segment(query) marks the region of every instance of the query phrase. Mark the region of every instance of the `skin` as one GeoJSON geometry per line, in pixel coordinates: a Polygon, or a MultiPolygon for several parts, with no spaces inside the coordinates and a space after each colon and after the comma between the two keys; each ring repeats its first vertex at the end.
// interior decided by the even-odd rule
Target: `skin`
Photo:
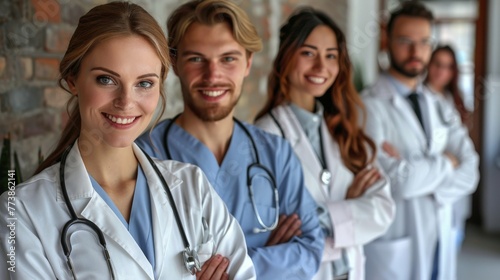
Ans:
{"type": "Polygon", "coordinates": [[[219,23],[212,26],[205,25],[195,22],[190,25],[178,46],[178,56],[174,64],[174,70],[180,81],[185,106],[184,111],[178,119],[177,124],[206,145],[213,153],[220,165],[227,151],[234,124],[233,119],[234,109],[240,96],[244,78],[249,74],[252,61],[252,55],[247,57],[245,48],[235,40],[228,23],[219,23]]]}
{"type": "Polygon", "coordinates": [[[339,54],[336,36],[330,28],[324,25],[320,25],[313,29],[301,47],[296,51],[295,56],[294,69],[289,73],[288,78],[290,85],[289,95],[292,102],[304,109],[312,112],[314,110],[315,98],[323,95],[326,91],[334,82],[339,72],[339,65],[338,58],[339,54]]]}
{"type": "Polygon", "coordinates": [[[454,61],[452,56],[449,52],[442,50],[443,51],[438,51],[430,62],[428,68],[428,85],[432,87],[436,92],[443,93],[446,87],[450,82],[454,74],[453,69],[454,61]]]}
{"type": "Polygon", "coordinates": [[[161,83],[160,79],[161,69],[161,62],[154,48],[142,37],[134,35],[110,38],[94,47],[92,51],[84,57],[77,76],[67,79],[68,85],[71,92],[78,97],[79,106],[81,117],[81,128],[79,146],[83,161],[88,172],[104,189],[116,205],[125,219],[129,220],[138,163],[133,152],[132,143],[146,128],[151,120],[159,100],[161,83]]]}
{"type": "Polygon", "coordinates": [[[391,66],[389,70],[390,74],[410,88],[414,89],[418,81],[418,77],[423,73],[430,58],[432,49],[430,44],[424,44],[431,40],[431,23],[427,20],[422,18],[406,16],[401,16],[395,19],[393,29],[389,35],[388,42],[389,52],[391,59],[391,66]],[[409,45],[404,43],[405,41],[414,43],[409,45]]]}

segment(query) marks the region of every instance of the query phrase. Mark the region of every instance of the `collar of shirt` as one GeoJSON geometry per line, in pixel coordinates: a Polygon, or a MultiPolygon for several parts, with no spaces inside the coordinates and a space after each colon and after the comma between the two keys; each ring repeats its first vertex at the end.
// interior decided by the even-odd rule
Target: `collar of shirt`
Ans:
{"type": "Polygon", "coordinates": [[[321,123],[322,118],[323,114],[323,107],[320,102],[316,101],[315,108],[316,109],[314,113],[308,111],[301,108],[293,103],[290,103],[290,107],[293,112],[297,118],[306,135],[310,137],[315,134],[318,134],[318,130],[321,123]]]}
{"type": "Polygon", "coordinates": [[[407,98],[411,93],[415,92],[418,94],[422,94],[423,90],[423,83],[420,78],[416,86],[415,90],[412,89],[398,80],[390,74],[387,71],[385,74],[388,78],[395,88],[398,94],[400,94],[402,97],[407,98]]]}

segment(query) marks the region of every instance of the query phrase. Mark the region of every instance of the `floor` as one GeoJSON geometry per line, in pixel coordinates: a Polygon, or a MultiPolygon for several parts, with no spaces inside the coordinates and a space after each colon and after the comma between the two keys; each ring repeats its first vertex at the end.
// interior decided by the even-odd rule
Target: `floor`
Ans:
{"type": "Polygon", "coordinates": [[[458,280],[496,280],[500,279],[500,234],[493,235],[484,233],[482,230],[475,226],[469,225],[466,230],[466,235],[462,250],[459,256],[457,272],[458,272],[458,280]]]}

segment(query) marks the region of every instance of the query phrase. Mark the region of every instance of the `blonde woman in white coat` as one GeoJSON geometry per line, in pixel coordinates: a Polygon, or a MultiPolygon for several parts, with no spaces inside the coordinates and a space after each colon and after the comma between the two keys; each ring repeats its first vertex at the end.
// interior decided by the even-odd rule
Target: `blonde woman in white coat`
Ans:
{"type": "Polygon", "coordinates": [[[74,101],[67,126],[56,149],[38,169],[35,176],[1,196],[0,221],[4,226],[0,227],[0,246],[3,257],[0,274],[2,279],[255,279],[255,271],[246,250],[245,239],[240,228],[199,168],[179,162],[152,160],[132,142],[147,128],[161,99],[166,99],[163,85],[169,66],[167,40],[154,18],[138,5],[122,2],[114,2],[95,7],[81,18],[60,65],[61,78],[74,101]]]}
{"type": "Polygon", "coordinates": [[[341,279],[360,280],[364,279],[364,260],[363,245],[383,234],[390,225],[394,214],[394,206],[390,194],[388,181],[374,164],[375,146],[358,125],[358,115],[363,106],[351,82],[351,67],[347,53],[345,37],[342,32],[332,20],[323,13],[309,8],[304,8],[295,12],[281,29],[280,36],[280,48],[270,77],[267,104],[257,117],[256,125],[270,132],[280,135],[290,141],[302,164],[306,185],[318,204],[318,213],[322,227],[327,235],[321,267],[314,279],[341,279]]]}

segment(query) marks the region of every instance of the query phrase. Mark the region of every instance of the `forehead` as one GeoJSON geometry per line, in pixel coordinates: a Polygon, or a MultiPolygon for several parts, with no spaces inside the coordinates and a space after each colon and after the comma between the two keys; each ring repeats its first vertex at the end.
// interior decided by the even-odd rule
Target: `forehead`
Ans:
{"type": "Polygon", "coordinates": [[[337,46],[337,40],[334,32],[332,29],[325,25],[320,25],[316,27],[315,27],[308,36],[305,41],[304,44],[313,45],[320,45],[318,44],[324,45],[329,48],[336,48],[337,46]]]}
{"type": "Polygon", "coordinates": [[[395,19],[393,27],[391,34],[394,37],[404,37],[420,39],[421,38],[427,38],[431,36],[431,24],[428,19],[418,17],[406,16],[400,16],[395,19]]]}
{"type": "Polygon", "coordinates": [[[244,47],[239,44],[234,37],[231,29],[228,23],[223,22],[212,25],[207,25],[197,22],[193,22],[187,29],[178,46],[178,51],[181,53],[188,51],[198,52],[202,53],[206,51],[212,52],[216,51],[225,52],[229,49],[236,49],[244,51],[244,47]]]}

